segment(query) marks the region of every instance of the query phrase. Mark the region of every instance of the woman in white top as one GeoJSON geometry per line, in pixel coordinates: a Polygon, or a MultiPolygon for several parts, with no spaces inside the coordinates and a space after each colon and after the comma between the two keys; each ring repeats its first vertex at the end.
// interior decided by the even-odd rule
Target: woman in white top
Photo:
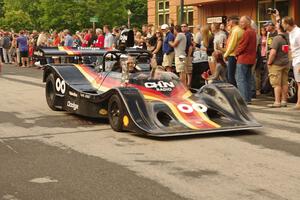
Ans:
{"type": "Polygon", "coordinates": [[[225,32],[220,29],[220,24],[218,23],[213,23],[211,26],[211,30],[214,35],[214,51],[220,50],[223,54],[225,53],[226,49],[225,49],[227,37],[225,33],[225,32]]]}

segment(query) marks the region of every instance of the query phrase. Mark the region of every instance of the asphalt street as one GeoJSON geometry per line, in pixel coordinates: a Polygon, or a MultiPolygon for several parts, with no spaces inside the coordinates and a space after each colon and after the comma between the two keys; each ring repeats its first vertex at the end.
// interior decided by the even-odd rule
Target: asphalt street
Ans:
{"type": "Polygon", "coordinates": [[[300,112],[292,109],[292,103],[286,108],[267,108],[266,104],[272,102],[272,97],[262,96],[255,100],[249,107],[255,117],[264,127],[259,130],[209,134],[161,139],[148,138],[128,133],[117,133],[113,131],[105,120],[94,120],[77,116],[63,112],[54,112],[49,109],[45,100],[44,83],[42,83],[42,70],[16,67],[12,65],[5,65],[0,76],[0,200],[12,200],[89,199],[195,199],[229,199],[262,199],[279,200],[283,199],[298,200],[300,195],[300,112]]]}

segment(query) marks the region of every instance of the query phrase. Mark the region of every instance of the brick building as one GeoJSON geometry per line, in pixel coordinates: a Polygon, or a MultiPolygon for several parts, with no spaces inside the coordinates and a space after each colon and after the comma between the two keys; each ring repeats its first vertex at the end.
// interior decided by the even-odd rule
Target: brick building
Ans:
{"type": "MultiPolygon", "coordinates": [[[[188,23],[192,27],[196,27],[196,25],[202,25],[207,23],[219,21],[229,16],[234,15],[240,15],[238,16],[247,15],[257,21],[260,25],[271,18],[266,13],[266,8],[276,8],[280,11],[282,16],[288,15],[294,17],[298,25],[300,25],[300,0],[184,0],[184,21],[188,23]]],[[[151,24],[160,25],[166,23],[171,24],[171,23],[175,24],[179,23],[180,17],[180,0],[148,0],[148,23],[151,24]]]]}

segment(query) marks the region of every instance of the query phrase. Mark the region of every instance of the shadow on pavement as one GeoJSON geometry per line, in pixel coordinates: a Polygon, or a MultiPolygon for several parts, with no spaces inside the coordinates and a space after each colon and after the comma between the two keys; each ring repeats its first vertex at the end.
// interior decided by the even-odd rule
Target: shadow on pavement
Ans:
{"type": "Polygon", "coordinates": [[[250,130],[245,130],[241,131],[237,131],[223,132],[209,133],[190,135],[179,136],[163,137],[157,137],[142,135],[136,134],[136,136],[143,138],[160,141],[167,141],[182,140],[201,139],[209,138],[226,137],[235,137],[252,136],[256,136],[260,134],[259,132],[250,130]]]}
{"type": "Polygon", "coordinates": [[[23,113],[13,112],[8,112],[0,111],[0,124],[6,123],[10,123],[17,127],[30,128],[36,127],[55,128],[73,128],[94,125],[98,125],[105,124],[107,125],[108,120],[106,119],[98,119],[83,117],[72,114],[65,113],[64,115],[46,115],[37,117],[29,118],[23,118],[19,116],[23,113]]]}

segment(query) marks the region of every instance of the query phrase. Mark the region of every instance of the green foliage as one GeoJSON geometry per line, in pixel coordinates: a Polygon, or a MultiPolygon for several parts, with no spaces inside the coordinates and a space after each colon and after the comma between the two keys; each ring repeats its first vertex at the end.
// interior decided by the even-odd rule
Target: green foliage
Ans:
{"type": "Polygon", "coordinates": [[[4,10],[3,7],[4,9],[4,4],[3,0],[0,0],[0,16],[1,18],[4,17],[4,10]]]}
{"type": "Polygon", "coordinates": [[[96,24],[97,27],[101,27],[105,24],[115,26],[127,24],[127,9],[130,9],[133,14],[131,17],[131,21],[133,25],[141,26],[142,24],[146,22],[147,16],[147,0],[0,0],[0,24],[1,28],[13,28],[16,30],[25,29],[48,30],[52,29],[61,30],[68,28],[72,31],[79,30],[92,27],[92,23],[89,22],[90,17],[95,16],[99,18],[99,23],[96,24]]]}
{"type": "Polygon", "coordinates": [[[142,24],[146,24],[147,22],[147,0],[128,0],[126,4],[125,5],[126,10],[130,10],[132,12],[131,21],[132,26],[137,26],[141,27],[142,24]]]}
{"type": "Polygon", "coordinates": [[[14,11],[9,11],[5,13],[4,18],[3,17],[0,21],[0,24],[6,29],[12,29],[15,31],[19,31],[23,29],[32,29],[33,27],[33,25],[30,16],[26,13],[20,10],[15,11],[13,10],[14,11]]]}

